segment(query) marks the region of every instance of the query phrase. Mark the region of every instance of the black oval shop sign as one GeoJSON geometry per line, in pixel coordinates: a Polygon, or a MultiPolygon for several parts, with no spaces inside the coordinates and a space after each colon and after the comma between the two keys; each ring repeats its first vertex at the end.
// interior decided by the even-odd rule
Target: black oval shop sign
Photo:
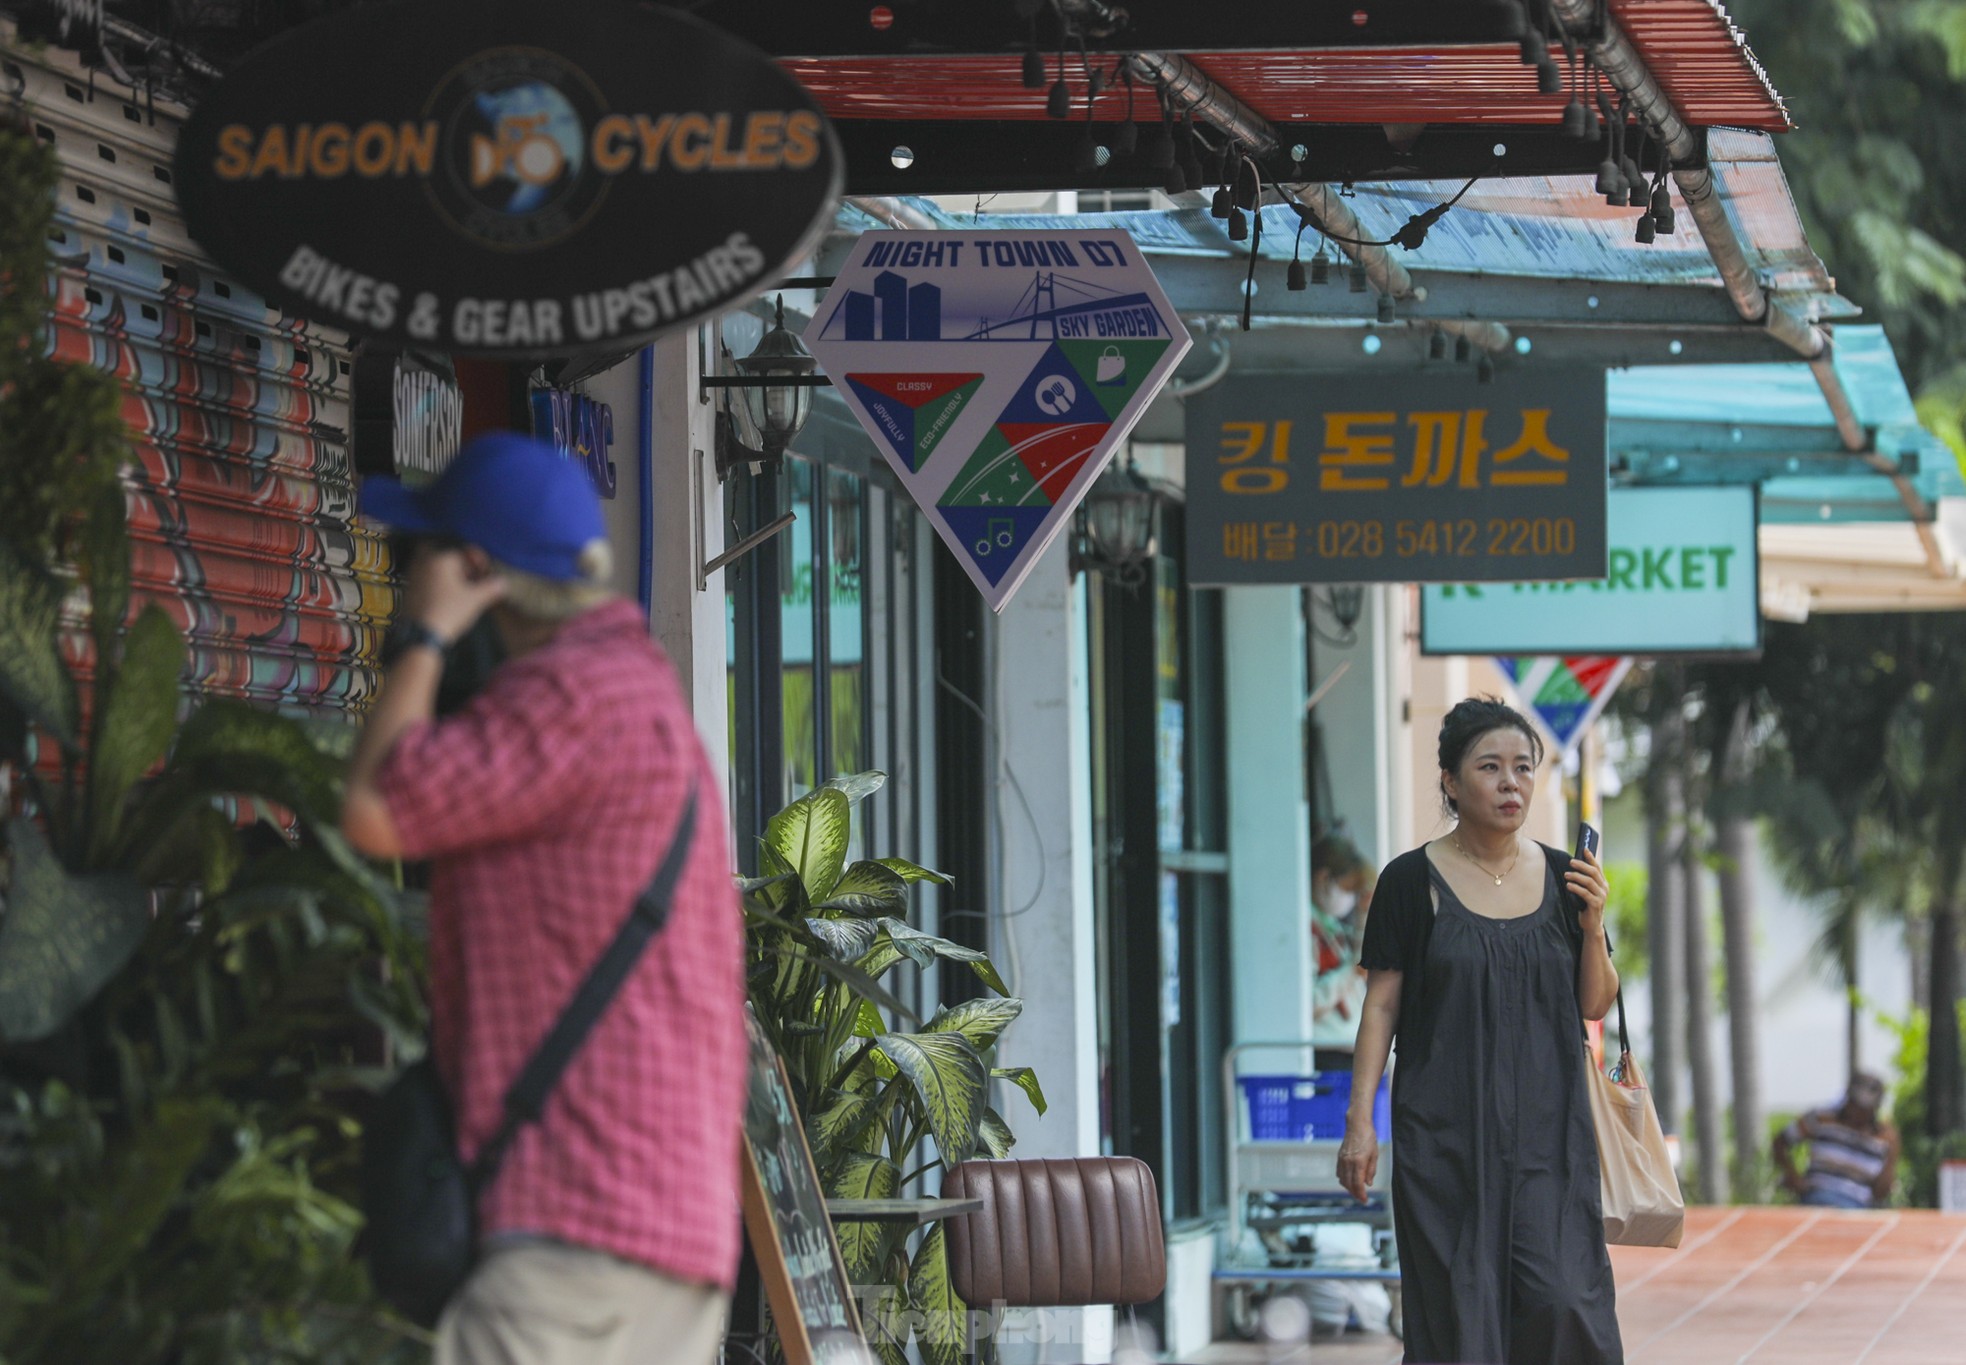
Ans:
{"type": "Polygon", "coordinates": [[[351,332],[416,348],[485,355],[544,355],[633,344],[749,297],[805,253],[831,218],[844,164],[830,128],[804,88],[760,52],[689,16],[613,0],[494,0],[470,4],[401,0],[344,11],[286,34],[247,57],[199,103],[184,127],[176,157],[178,196],[193,237],[221,263],[289,310],[351,332]]]}

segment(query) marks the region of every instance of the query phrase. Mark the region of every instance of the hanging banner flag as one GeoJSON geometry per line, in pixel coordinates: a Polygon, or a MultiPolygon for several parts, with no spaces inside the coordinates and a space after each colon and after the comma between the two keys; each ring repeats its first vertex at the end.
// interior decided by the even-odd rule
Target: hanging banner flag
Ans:
{"type": "Polygon", "coordinates": [[[1532,657],[1497,657],[1496,663],[1510,680],[1520,702],[1534,714],[1555,741],[1559,754],[1569,751],[1599,717],[1634,661],[1631,657],[1581,656],[1564,658],[1532,657]]]}
{"type": "Polygon", "coordinates": [[[1001,610],[1188,349],[1191,340],[1128,233],[1114,228],[1085,232],[872,232],[863,234],[804,335],[805,342],[994,611],[1001,610]]]}

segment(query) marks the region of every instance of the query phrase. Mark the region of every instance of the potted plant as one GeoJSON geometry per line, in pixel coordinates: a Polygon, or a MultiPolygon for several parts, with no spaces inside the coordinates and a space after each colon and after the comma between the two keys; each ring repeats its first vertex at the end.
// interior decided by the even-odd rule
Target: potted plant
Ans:
{"type": "Polygon", "coordinates": [[[352,1205],[358,1066],[378,1024],[403,1039],[420,1038],[420,953],[398,921],[393,891],[340,841],[340,737],[235,702],[210,703],[183,717],[184,642],[154,606],[128,624],[131,582],[119,464],[128,456],[115,377],[47,357],[47,236],[57,179],[52,155],[23,128],[0,120],[0,779],[0,993],[0,1357],[20,1365],[231,1365],[239,1361],[412,1362],[424,1354],[416,1333],[385,1315],[349,1251],[361,1221],[352,1205]],[[277,813],[278,824],[241,822],[250,809],[277,813]]]}
{"type": "MultiPolygon", "coordinates": [[[[997,1040],[1022,1010],[985,953],[914,928],[907,920],[911,888],[922,881],[948,885],[947,877],[896,856],[847,862],[853,806],[884,784],[884,773],[870,772],[837,779],[789,804],[769,822],[760,843],[760,877],[742,884],[750,929],[749,994],[753,1009],[784,1062],[824,1190],[832,1197],[893,1197],[918,1178],[980,1154],[1007,1157],[1015,1137],[989,1100],[993,1081],[1020,1088],[1041,1115],[1046,1099],[1031,1069],[994,1066],[997,1040]],[[896,968],[928,969],[941,962],[966,963],[989,993],[938,1009],[923,1023],[880,984],[896,968]]],[[[878,1289],[862,1325],[887,1365],[902,1365],[911,1335],[931,1365],[956,1365],[964,1353],[968,1307],[953,1294],[942,1225],[922,1231],[880,1223],[843,1223],[837,1231],[850,1281],[878,1289]]]]}

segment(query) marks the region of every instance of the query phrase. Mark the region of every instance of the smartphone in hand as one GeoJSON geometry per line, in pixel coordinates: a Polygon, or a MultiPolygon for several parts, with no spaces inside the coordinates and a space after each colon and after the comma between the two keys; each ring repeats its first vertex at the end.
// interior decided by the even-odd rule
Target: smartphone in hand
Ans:
{"type": "Polygon", "coordinates": [[[1600,844],[1600,832],[1586,822],[1580,822],[1578,828],[1575,857],[1579,860],[1586,860],[1586,853],[1594,857],[1598,855],[1600,844]]]}

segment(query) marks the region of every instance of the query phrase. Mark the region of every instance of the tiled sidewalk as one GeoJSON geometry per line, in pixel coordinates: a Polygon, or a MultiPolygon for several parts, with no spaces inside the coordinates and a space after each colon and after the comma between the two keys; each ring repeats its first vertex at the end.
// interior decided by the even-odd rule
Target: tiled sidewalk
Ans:
{"type": "MultiPolygon", "coordinates": [[[[1689,1209],[1685,1239],[1677,1251],[1613,1247],[1623,1340],[1632,1365],[1966,1365],[1966,1216],[1915,1211],[1849,1213],[1786,1207],[1689,1209]]],[[[1196,1359],[1211,1365],[1384,1365],[1401,1360],[1399,1344],[1387,1338],[1354,1336],[1276,1357],[1275,1349],[1253,1344],[1217,1345],[1196,1359]]]]}
{"type": "Polygon", "coordinates": [[[1917,1211],[1858,1213],[1778,1207],[1689,1210],[1686,1239],[1676,1252],[1614,1247],[1621,1322],[1629,1361],[1674,1365],[1745,1362],[1796,1365],[1953,1365],[1966,1361],[1966,1216],[1917,1211]]]}

